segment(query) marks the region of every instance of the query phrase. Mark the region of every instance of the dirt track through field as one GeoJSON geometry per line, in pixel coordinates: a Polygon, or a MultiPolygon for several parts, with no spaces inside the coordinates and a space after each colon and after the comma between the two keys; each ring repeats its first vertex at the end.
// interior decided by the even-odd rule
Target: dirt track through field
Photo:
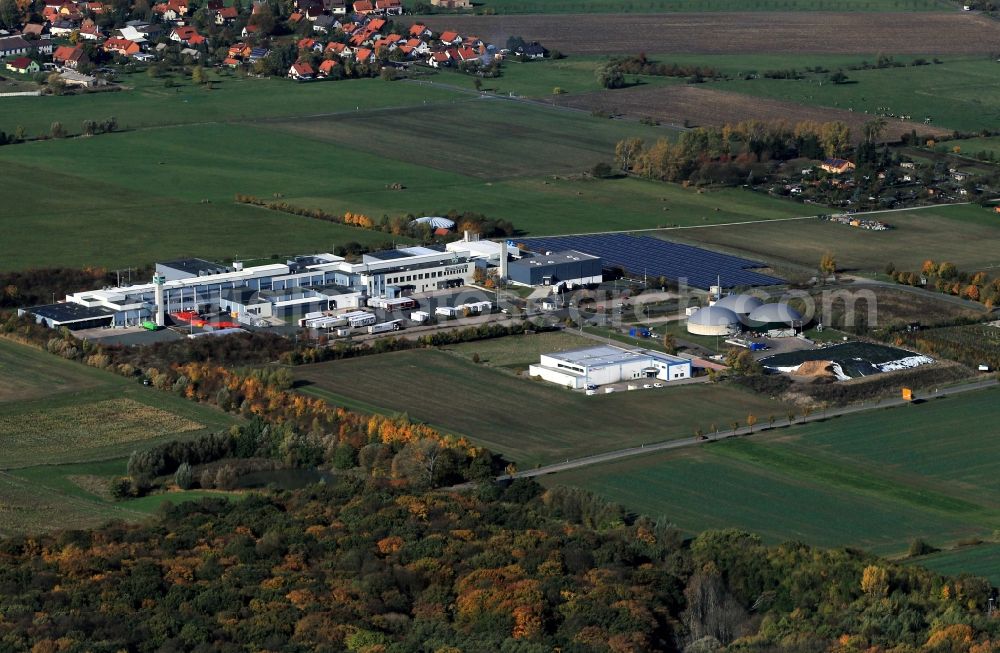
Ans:
{"type": "Polygon", "coordinates": [[[684,53],[726,54],[747,53],[911,54],[984,54],[994,52],[1000,39],[1000,23],[981,15],[956,11],[951,12],[883,13],[784,12],[632,14],[611,15],[605,14],[495,16],[430,16],[416,18],[436,31],[457,30],[466,35],[472,34],[501,46],[513,35],[540,42],[549,49],[557,49],[565,53],[590,55],[650,53],[655,54],[684,53]]]}
{"type": "MultiPolygon", "coordinates": [[[[694,127],[735,123],[750,119],[769,121],[785,121],[791,125],[806,121],[823,122],[842,121],[850,126],[853,139],[860,140],[863,124],[873,118],[868,114],[839,109],[811,106],[792,102],[754,97],[692,85],[661,87],[639,87],[558,97],[555,101],[560,105],[586,110],[637,117],[650,117],[664,123],[694,127]]],[[[886,141],[897,141],[902,134],[916,130],[920,135],[934,136],[947,135],[949,131],[918,123],[888,119],[883,137],[886,141]]]]}

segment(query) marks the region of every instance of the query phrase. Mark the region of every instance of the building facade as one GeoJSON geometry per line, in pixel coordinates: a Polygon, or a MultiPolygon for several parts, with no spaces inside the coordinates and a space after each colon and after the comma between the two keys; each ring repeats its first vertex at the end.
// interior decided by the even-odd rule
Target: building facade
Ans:
{"type": "Polygon", "coordinates": [[[690,360],[658,352],[607,345],[599,346],[541,355],[539,364],[530,366],[529,371],[530,376],[573,389],[579,389],[636,380],[652,379],[668,382],[690,378],[692,374],[690,360]]]}

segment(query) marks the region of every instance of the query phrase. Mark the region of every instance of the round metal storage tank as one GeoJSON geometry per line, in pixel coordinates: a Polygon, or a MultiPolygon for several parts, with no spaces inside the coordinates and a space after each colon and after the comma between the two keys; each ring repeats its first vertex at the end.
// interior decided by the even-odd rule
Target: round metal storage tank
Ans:
{"type": "Polygon", "coordinates": [[[712,306],[725,308],[734,312],[738,315],[744,316],[748,315],[754,310],[763,305],[762,300],[751,295],[743,294],[734,294],[721,298],[712,306]]]}
{"type": "Polygon", "coordinates": [[[688,332],[697,335],[721,336],[730,334],[739,323],[739,316],[729,308],[715,306],[701,308],[688,318],[687,327],[688,332]]]}
{"type": "Polygon", "coordinates": [[[776,324],[793,325],[801,324],[802,318],[801,314],[786,304],[782,303],[772,303],[770,304],[765,304],[753,310],[748,317],[748,321],[756,325],[776,324]]]}

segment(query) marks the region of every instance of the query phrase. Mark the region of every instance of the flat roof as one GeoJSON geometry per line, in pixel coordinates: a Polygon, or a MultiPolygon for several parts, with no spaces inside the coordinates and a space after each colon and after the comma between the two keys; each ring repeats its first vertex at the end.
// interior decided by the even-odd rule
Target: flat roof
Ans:
{"type": "Polygon", "coordinates": [[[509,267],[533,267],[593,260],[600,260],[600,257],[574,250],[565,250],[546,254],[538,254],[534,256],[524,257],[509,264],[509,267]]]}
{"type": "Polygon", "coordinates": [[[113,311],[100,307],[89,307],[79,304],[67,302],[36,306],[25,310],[40,317],[63,323],[113,317],[113,311]]]}
{"type": "Polygon", "coordinates": [[[620,364],[646,358],[650,358],[668,363],[679,363],[690,362],[686,359],[663,353],[640,349],[629,349],[608,345],[599,345],[592,347],[588,347],[550,353],[543,355],[568,363],[593,368],[597,368],[620,364]]]}
{"type": "Polygon", "coordinates": [[[413,257],[415,254],[401,250],[384,250],[386,251],[374,252],[363,255],[363,259],[373,259],[377,261],[389,261],[413,257]]]}
{"type": "Polygon", "coordinates": [[[158,262],[157,265],[172,269],[181,271],[196,275],[203,274],[215,274],[221,271],[228,271],[228,266],[222,265],[198,258],[183,258],[169,261],[158,262]]]}

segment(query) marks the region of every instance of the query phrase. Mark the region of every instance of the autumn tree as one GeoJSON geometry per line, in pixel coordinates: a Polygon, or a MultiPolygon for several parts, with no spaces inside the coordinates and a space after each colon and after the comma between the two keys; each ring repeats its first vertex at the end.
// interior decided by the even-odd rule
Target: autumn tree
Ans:
{"type": "Polygon", "coordinates": [[[637,159],[644,149],[644,144],[642,140],[638,138],[632,138],[619,141],[616,145],[615,152],[615,163],[622,171],[630,171],[633,167],[637,159]]]}
{"type": "Polygon", "coordinates": [[[829,277],[835,275],[837,266],[835,257],[832,252],[827,251],[823,254],[819,265],[819,269],[824,281],[829,277]]]}
{"type": "Polygon", "coordinates": [[[663,346],[667,354],[675,355],[677,351],[677,345],[675,335],[668,332],[663,335],[663,346]]]}

